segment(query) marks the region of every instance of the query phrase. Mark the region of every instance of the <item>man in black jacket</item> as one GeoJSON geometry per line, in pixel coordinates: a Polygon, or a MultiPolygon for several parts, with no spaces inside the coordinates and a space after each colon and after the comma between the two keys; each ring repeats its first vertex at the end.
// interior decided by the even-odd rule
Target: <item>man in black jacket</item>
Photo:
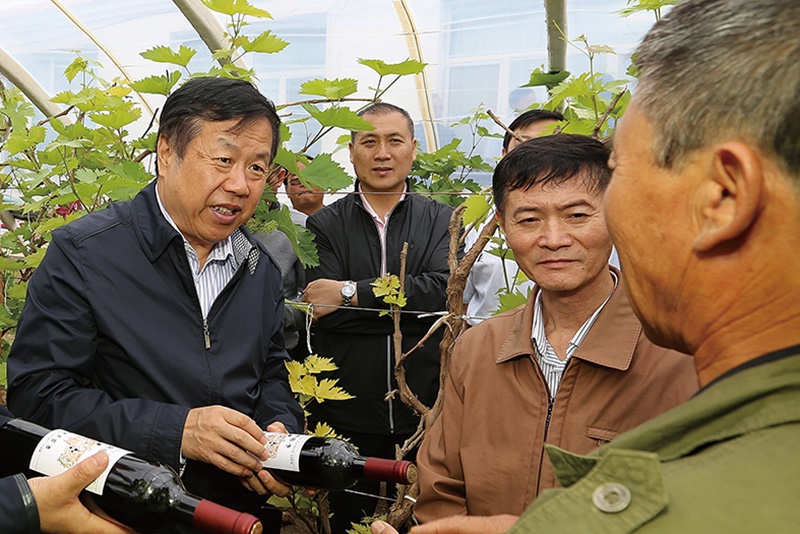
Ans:
{"type": "MultiPolygon", "coordinates": [[[[413,136],[413,122],[405,110],[387,103],[376,103],[361,112],[362,117],[375,126],[374,130],[353,132],[350,145],[350,156],[357,178],[356,191],[319,211],[308,219],[307,226],[314,235],[320,258],[320,266],[309,270],[303,300],[312,304],[317,321],[313,345],[320,356],[333,358],[338,370],[339,385],[356,398],[312,406],[310,422],[326,422],[356,445],[362,455],[394,458],[396,444],[402,444],[417,428],[419,417],[397,398],[386,398],[396,387],[392,341],[393,326],[391,318],[374,311],[389,307],[373,295],[372,282],[387,273],[400,276],[400,254],[404,243],[408,243],[405,283],[406,304],[402,318],[403,350],[407,351],[421,339],[436,319],[419,315],[445,310],[448,269],[449,222],[452,208],[409,191],[407,175],[416,156],[416,141],[413,136]]],[[[409,386],[424,404],[431,406],[438,391],[440,331],[429,339],[422,348],[411,355],[405,366],[409,386]]],[[[352,522],[373,514],[377,500],[346,494],[331,495],[332,532],[344,532],[352,522]]],[[[355,490],[376,494],[378,484],[362,483],[355,490]]]]}
{"type": "Polygon", "coordinates": [[[277,150],[279,121],[273,105],[248,81],[200,77],[186,83],[168,98],[162,111],[157,146],[157,178],[129,202],[119,202],[56,230],[44,259],[31,280],[15,340],[8,358],[9,406],[15,414],[49,428],[64,428],[179,468],[188,491],[262,518],[266,527],[280,528],[279,514],[262,510],[267,491],[282,493],[289,491],[261,469],[260,457],[266,457],[264,429],[302,431],[302,412],[288,387],[282,322],[283,306],[280,272],[273,260],[242,226],[251,217],[265,186],[268,169],[277,150]]]}

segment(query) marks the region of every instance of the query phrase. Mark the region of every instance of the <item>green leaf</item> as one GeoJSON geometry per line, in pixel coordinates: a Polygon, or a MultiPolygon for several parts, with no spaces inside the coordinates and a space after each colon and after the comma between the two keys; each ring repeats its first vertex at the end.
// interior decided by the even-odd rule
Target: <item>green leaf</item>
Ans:
{"type": "Polygon", "coordinates": [[[15,283],[9,284],[6,294],[7,298],[21,299],[25,299],[27,291],[28,281],[21,281],[15,283]]]}
{"type": "Polygon", "coordinates": [[[322,402],[326,400],[346,400],[354,398],[354,396],[348,393],[339,386],[336,385],[339,380],[333,379],[324,379],[320,381],[313,398],[319,402],[322,402]]]}
{"type": "Polygon", "coordinates": [[[373,293],[376,297],[381,298],[392,294],[399,291],[400,287],[399,279],[395,276],[385,276],[375,280],[371,284],[373,287],[373,293]]]}
{"type": "Polygon", "coordinates": [[[333,362],[332,358],[321,357],[315,354],[312,354],[305,359],[304,364],[305,367],[309,373],[316,374],[323,372],[337,370],[338,368],[333,362]]]}
{"type": "Polygon", "coordinates": [[[463,214],[463,221],[465,226],[474,223],[479,223],[485,220],[491,209],[491,205],[485,195],[470,195],[463,203],[466,207],[466,208],[463,214]]]}
{"type": "Polygon", "coordinates": [[[97,98],[99,94],[99,90],[94,88],[85,88],[77,93],[77,94],[70,91],[65,91],[57,94],[50,100],[53,102],[63,104],[67,106],[73,106],[80,107],[91,102],[93,100],[97,98]]]}
{"type": "Polygon", "coordinates": [[[181,77],[180,71],[174,71],[166,75],[159,75],[149,76],[139,80],[134,81],[130,83],[131,88],[140,93],[156,94],[168,96],[181,77]]]}
{"type": "Polygon", "coordinates": [[[502,291],[502,290],[498,292],[500,306],[493,314],[494,315],[526,304],[528,297],[519,290],[516,290],[512,292],[502,291]]]}
{"type": "Polygon", "coordinates": [[[0,255],[0,271],[20,271],[26,267],[23,262],[19,260],[8,258],[0,255]]]}
{"type": "Polygon", "coordinates": [[[129,124],[130,124],[141,118],[141,108],[130,106],[124,106],[107,113],[90,113],[89,116],[92,121],[99,125],[118,130],[129,124]]]}
{"type": "Polygon", "coordinates": [[[108,165],[108,170],[120,177],[131,181],[132,183],[142,185],[148,183],[153,177],[153,175],[145,169],[144,165],[140,162],[132,161],[124,161],[118,164],[112,164],[108,165]]]}
{"type": "Polygon", "coordinates": [[[27,132],[23,129],[19,131],[13,129],[2,149],[7,151],[9,156],[12,156],[30,149],[41,143],[45,140],[46,131],[43,126],[33,125],[27,132]]]}
{"type": "Polygon", "coordinates": [[[287,510],[292,509],[292,504],[288,498],[289,497],[280,497],[274,494],[273,494],[265,501],[269,504],[281,510],[287,510]]]}
{"type": "Polygon", "coordinates": [[[374,126],[347,107],[333,105],[323,110],[311,104],[303,103],[302,107],[316,120],[324,127],[338,127],[353,131],[375,130],[374,126]]]}
{"type": "Polygon", "coordinates": [[[616,53],[612,47],[608,45],[587,45],[587,51],[591,54],[603,54],[603,53],[616,55],[616,53]]]}
{"type": "Polygon", "coordinates": [[[336,434],[334,430],[331,426],[326,423],[321,422],[317,422],[317,423],[313,431],[313,435],[320,437],[334,437],[336,434]]]}
{"type": "Polygon", "coordinates": [[[422,72],[427,64],[414,60],[408,59],[399,63],[390,64],[378,59],[367,59],[359,58],[358,63],[368,67],[377,72],[380,76],[395,75],[400,76],[418,74],[422,72]]]}
{"type": "Polygon", "coordinates": [[[216,12],[231,16],[240,14],[260,18],[272,19],[271,14],[265,10],[254,7],[246,0],[201,0],[206,7],[216,12]]]}
{"type": "Polygon", "coordinates": [[[314,237],[312,233],[304,227],[296,224],[292,221],[290,212],[288,206],[281,206],[281,209],[269,210],[270,211],[258,210],[254,219],[253,223],[258,223],[262,225],[275,224],[277,229],[285,234],[288,238],[294,250],[304,267],[309,267],[319,265],[319,258],[313,241],[314,237]]]}
{"type": "Polygon", "coordinates": [[[169,46],[157,46],[139,54],[144,58],[156,62],[174,64],[186,68],[191,60],[198,51],[181,44],[177,52],[173,51],[169,46]]]}
{"type": "Polygon", "coordinates": [[[271,33],[271,31],[267,30],[256,37],[252,39],[245,37],[242,38],[241,42],[236,41],[245,52],[270,53],[276,53],[282,51],[289,43],[283,39],[271,33]]]}
{"type": "Polygon", "coordinates": [[[520,87],[552,86],[556,85],[568,78],[571,72],[566,71],[552,71],[545,74],[541,69],[537,68],[532,72],[528,83],[521,85],[520,87]]]}
{"type": "Polygon", "coordinates": [[[323,97],[332,100],[340,100],[356,92],[358,84],[356,79],[351,78],[337,79],[332,80],[328,79],[312,79],[301,84],[300,94],[315,95],[323,97]]]}
{"type": "Polygon", "coordinates": [[[290,375],[289,379],[290,387],[293,392],[309,397],[313,397],[317,388],[317,383],[314,377],[307,374],[296,377],[290,375]]]}
{"type": "Polygon", "coordinates": [[[50,143],[45,149],[47,151],[55,150],[61,148],[75,148],[88,147],[92,146],[92,141],[88,139],[76,139],[72,140],[57,140],[50,143]]]}
{"type": "Polygon", "coordinates": [[[296,174],[307,188],[309,185],[319,187],[328,192],[334,192],[351,186],[353,181],[352,177],[348,174],[340,164],[332,159],[331,155],[327,153],[322,153],[315,157],[306,168],[296,174]]]}
{"type": "Polygon", "coordinates": [[[64,70],[64,74],[68,81],[72,82],[77,75],[82,72],[86,72],[89,65],[90,64],[88,58],[83,57],[79,56],[70,63],[64,70]]]}
{"type": "MultiPolygon", "coordinates": [[[[215,61],[219,61],[223,62],[230,61],[235,51],[230,48],[225,48],[213,52],[211,59],[215,61]]],[[[214,77],[222,76],[223,72],[217,68],[212,68],[206,75],[214,77]]]]}
{"type": "Polygon", "coordinates": [[[38,267],[42,260],[46,251],[46,248],[39,248],[35,253],[27,255],[23,260],[26,267],[30,268],[34,268],[38,267]]]}
{"type": "Polygon", "coordinates": [[[101,171],[96,169],[80,168],[75,171],[75,178],[79,181],[85,183],[92,183],[96,182],[98,177],[101,173],[101,171]]]}
{"type": "Polygon", "coordinates": [[[614,13],[626,17],[638,12],[645,11],[658,11],[663,7],[677,5],[680,0],[627,0],[627,4],[631,7],[624,8],[614,13]]]}

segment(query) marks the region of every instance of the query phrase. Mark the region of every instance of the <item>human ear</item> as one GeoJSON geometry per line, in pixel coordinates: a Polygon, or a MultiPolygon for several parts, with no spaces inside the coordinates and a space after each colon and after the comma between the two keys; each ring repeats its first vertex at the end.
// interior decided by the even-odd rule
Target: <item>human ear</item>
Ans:
{"type": "Polygon", "coordinates": [[[738,239],[752,226],[760,212],[765,190],[765,175],[761,154],[747,144],[740,142],[730,142],[714,147],[707,177],[702,185],[700,211],[701,229],[694,242],[693,247],[696,252],[708,252],[721,245],[738,239]]]}
{"type": "Polygon", "coordinates": [[[162,175],[165,170],[169,168],[170,162],[173,158],[174,150],[168,140],[163,136],[159,136],[157,143],[157,158],[159,175],[162,175]]]}
{"type": "Polygon", "coordinates": [[[496,210],[494,216],[498,225],[503,233],[505,233],[503,219],[501,212],[498,210],[496,210]]]}

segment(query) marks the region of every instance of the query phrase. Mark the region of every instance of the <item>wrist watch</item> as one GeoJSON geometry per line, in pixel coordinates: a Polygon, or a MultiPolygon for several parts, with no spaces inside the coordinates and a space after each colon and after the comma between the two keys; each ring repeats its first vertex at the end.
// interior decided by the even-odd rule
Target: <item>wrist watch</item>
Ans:
{"type": "Polygon", "coordinates": [[[356,282],[352,281],[346,281],[342,287],[341,292],[342,302],[344,306],[350,306],[352,298],[355,296],[357,289],[356,282]]]}

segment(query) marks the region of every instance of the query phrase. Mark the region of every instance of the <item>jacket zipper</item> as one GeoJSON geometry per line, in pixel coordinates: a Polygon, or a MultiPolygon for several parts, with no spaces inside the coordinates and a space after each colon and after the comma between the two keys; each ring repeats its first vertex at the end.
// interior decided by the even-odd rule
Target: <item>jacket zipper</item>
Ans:
{"type": "MultiPolygon", "coordinates": [[[[392,356],[393,342],[391,335],[387,337],[387,349],[386,353],[387,371],[386,381],[387,392],[391,390],[391,381],[393,373],[392,356]]],[[[389,217],[394,208],[386,215],[384,239],[382,240],[381,253],[381,276],[386,275],[387,253],[388,229],[389,217]]],[[[388,404],[388,419],[390,434],[395,434],[393,402],[393,398],[390,396],[388,404]]],[[[380,231],[376,224],[376,229],[379,233],[379,241],[380,239],[380,231]]]]}
{"type": "Polygon", "coordinates": [[[560,389],[560,382],[564,377],[571,363],[572,358],[569,359],[563,371],[556,394],[551,396],[549,389],[538,364],[538,362],[534,362],[543,381],[549,398],[548,403],[548,408],[544,428],[542,447],[540,454],[539,466],[536,484],[537,495],[539,493],[542,473],[542,468],[546,454],[543,445],[547,443],[549,428],[551,421],[555,402],[558,392],[560,389]]]}
{"type": "Polygon", "coordinates": [[[203,332],[205,345],[205,349],[207,349],[207,350],[211,348],[211,344],[210,335],[207,319],[205,317],[203,320],[203,332]]]}
{"type": "Polygon", "coordinates": [[[553,410],[555,398],[554,396],[549,399],[548,408],[544,431],[544,435],[546,441],[548,433],[553,410]]]}
{"type": "MultiPolygon", "coordinates": [[[[363,205],[363,198],[361,208],[367,212],[368,216],[372,219],[379,237],[379,242],[381,242],[381,255],[380,276],[384,276],[386,272],[387,251],[386,250],[388,238],[388,226],[390,217],[397,205],[397,204],[386,214],[385,221],[385,230],[384,238],[381,239],[380,230],[377,223],[367,209],[363,205]]],[[[393,343],[391,334],[387,338],[387,352],[386,359],[387,367],[386,384],[387,392],[391,390],[391,380],[393,375],[392,354],[393,343]]],[[[388,421],[390,434],[395,434],[393,399],[391,396],[388,400],[388,421]]]]}

